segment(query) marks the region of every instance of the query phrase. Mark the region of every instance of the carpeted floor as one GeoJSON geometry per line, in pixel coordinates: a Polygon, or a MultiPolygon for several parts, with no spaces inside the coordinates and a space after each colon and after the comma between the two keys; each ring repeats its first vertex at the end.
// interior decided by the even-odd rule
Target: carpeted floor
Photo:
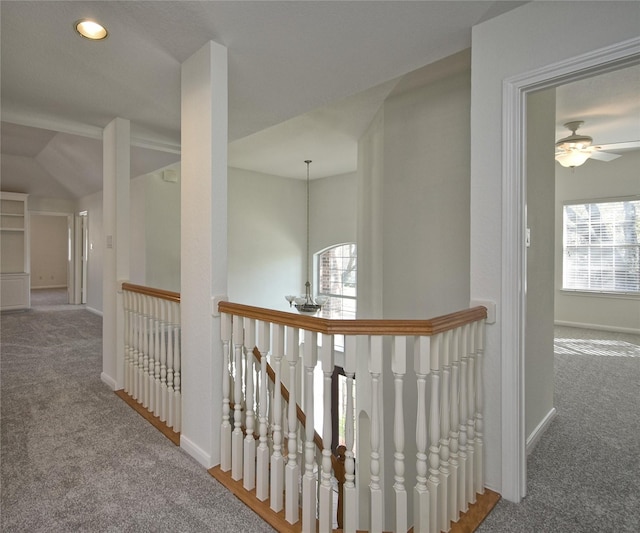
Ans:
{"type": "Polygon", "coordinates": [[[481,533],[499,532],[564,533],[615,533],[640,531],[640,336],[610,333],[559,326],[556,330],[555,353],[555,402],[558,414],[527,460],[527,497],[518,506],[502,499],[477,531],[481,533]]]}
{"type": "Polygon", "coordinates": [[[273,530],[210,476],[205,469],[163,436],[130,408],[100,381],[101,365],[101,318],[77,306],[69,306],[56,300],[48,304],[39,301],[36,294],[33,310],[1,314],[1,470],[0,529],[4,532],[259,532],[273,530]]]}
{"type": "MultiPolygon", "coordinates": [[[[216,482],[206,471],[134,412],[101,382],[101,319],[78,306],[66,305],[64,291],[34,291],[32,311],[7,313],[1,315],[1,471],[0,530],[4,532],[251,532],[273,530],[216,482]]],[[[479,528],[478,533],[565,533],[640,532],[640,336],[621,335],[568,328],[556,328],[556,406],[559,413],[528,459],[528,495],[519,506],[502,500],[479,528]]]]}

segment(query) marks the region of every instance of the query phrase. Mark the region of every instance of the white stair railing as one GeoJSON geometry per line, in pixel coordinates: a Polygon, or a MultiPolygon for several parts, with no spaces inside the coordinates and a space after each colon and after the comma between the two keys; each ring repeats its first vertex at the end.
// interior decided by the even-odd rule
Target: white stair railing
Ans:
{"type": "Polygon", "coordinates": [[[281,512],[289,524],[300,524],[302,531],[332,531],[335,515],[332,462],[331,377],[334,370],[334,335],[344,335],[344,369],[347,380],[347,403],[344,418],[346,445],[341,523],[344,531],[392,531],[445,532],[484,488],[482,389],[482,365],[486,308],[479,307],[428,320],[331,320],[274,311],[221,301],[222,328],[221,332],[224,354],[221,442],[221,471],[232,471],[232,479],[243,480],[246,491],[254,491],[258,501],[269,498],[272,511],[281,512]],[[356,413],[365,410],[371,420],[367,456],[370,476],[358,476],[359,462],[353,442],[357,439],[360,455],[367,448],[357,432],[356,413]],[[369,374],[356,379],[368,379],[370,394],[356,410],[352,398],[357,367],[369,374]],[[318,458],[314,428],[314,405],[323,405],[321,454],[318,458]],[[306,417],[304,430],[298,431],[296,397],[301,399],[306,417]],[[319,361],[323,376],[322,387],[315,389],[313,375],[319,361]],[[358,346],[365,346],[366,365],[357,365],[358,346]],[[273,367],[272,400],[269,401],[267,368],[273,367]],[[391,382],[392,398],[382,398],[384,380],[391,382]],[[368,518],[362,521],[358,509],[363,503],[371,510],[368,518]],[[415,397],[408,398],[408,380],[415,380],[415,397]],[[405,416],[415,417],[415,429],[404,425],[405,416]],[[416,450],[414,457],[406,457],[407,442],[416,450]],[[281,382],[288,388],[288,397],[281,398],[281,382]],[[390,479],[383,475],[386,461],[392,474],[390,479]],[[358,483],[360,477],[369,477],[368,487],[358,483]],[[254,433],[256,412],[258,444],[256,451],[254,433]]]}
{"type": "Polygon", "coordinates": [[[151,413],[176,432],[180,432],[181,422],[181,392],[180,377],[181,365],[180,342],[180,294],[127,283],[122,284],[124,308],[124,391],[151,413]]]}

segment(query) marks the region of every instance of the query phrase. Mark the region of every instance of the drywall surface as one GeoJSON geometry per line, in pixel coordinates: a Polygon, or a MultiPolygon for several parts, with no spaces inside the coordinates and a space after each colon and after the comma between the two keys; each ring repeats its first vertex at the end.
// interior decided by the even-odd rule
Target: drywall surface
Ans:
{"type": "Polygon", "coordinates": [[[228,294],[230,301],[273,309],[290,310],[289,305],[285,298],[286,294],[298,294],[304,291],[304,279],[306,239],[306,187],[304,181],[257,173],[229,167],[228,178],[228,294]]]}
{"type": "Polygon", "coordinates": [[[573,170],[556,165],[555,241],[556,245],[555,280],[555,321],[562,324],[618,331],[640,333],[640,296],[630,296],[607,294],[594,294],[562,291],[563,221],[563,202],[583,201],[587,203],[613,198],[640,197],[640,150],[626,152],[619,158],[609,162],[590,160],[573,170]]]}
{"type": "MultiPolygon", "coordinates": [[[[577,10],[573,2],[530,2],[501,16],[474,26],[472,34],[471,151],[471,298],[501,302],[503,265],[503,256],[502,242],[503,192],[502,188],[503,80],[636,37],[640,23],[640,8],[636,2],[583,2],[577,10]],[[571,21],[571,31],[567,33],[567,21],[571,21]]],[[[498,306],[496,323],[487,328],[485,368],[485,415],[486,483],[488,487],[498,491],[507,499],[519,499],[513,464],[506,464],[503,473],[502,429],[502,384],[501,365],[503,357],[517,357],[514,353],[502,353],[501,344],[516,333],[502,331],[502,310],[498,306]]],[[[505,462],[513,458],[513,454],[504,454],[505,462]]],[[[510,403],[517,402],[517,398],[509,398],[510,403]]]]}
{"type": "Polygon", "coordinates": [[[104,242],[102,220],[103,215],[102,192],[100,192],[81,198],[78,203],[78,211],[87,211],[89,245],[87,267],[88,272],[87,279],[87,308],[95,312],[102,313],[103,290],[102,287],[103,265],[103,248],[104,242]]]}
{"type": "Polygon", "coordinates": [[[553,146],[555,127],[555,89],[548,89],[527,96],[527,172],[526,181],[527,223],[531,236],[531,241],[527,251],[525,366],[525,434],[528,439],[553,408],[554,380],[554,292],[553,288],[554,270],[554,200],[555,192],[554,179],[555,161],[549,148],[553,146]]]}
{"type": "Polygon", "coordinates": [[[383,293],[385,318],[430,318],[465,308],[469,305],[469,125],[470,101],[470,71],[466,70],[423,87],[386,100],[384,107],[384,163],[383,208],[384,234],[383,293]]]}
{"type": "Polygon", "coordinates": [[[67,287],[68,241],[67,216],[57,215],[43,215],[31,213],[30,220],[30,234],[31,288],[54,288],[67,287]]]}

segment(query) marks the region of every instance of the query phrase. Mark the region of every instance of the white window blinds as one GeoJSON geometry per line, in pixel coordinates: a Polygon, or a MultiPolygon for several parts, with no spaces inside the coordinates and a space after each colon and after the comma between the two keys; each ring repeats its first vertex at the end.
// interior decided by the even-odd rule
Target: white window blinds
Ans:
{"type": "Polygon", "coordinates": [[[567,204],[563,205],[563,289],[585,291],[620,293],[640,293],[640,199],[633,198],[613,201],[604,201],[595,203],[567,204]]]}

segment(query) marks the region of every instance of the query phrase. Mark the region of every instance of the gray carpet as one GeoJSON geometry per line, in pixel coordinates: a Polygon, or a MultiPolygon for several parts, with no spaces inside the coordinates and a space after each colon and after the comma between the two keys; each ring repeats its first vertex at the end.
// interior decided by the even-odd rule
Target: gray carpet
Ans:
{"type": "Polygon", "coordinates": [[[481,533],[498,532],[573,533],[640,532],[640,336],[609,333],[573,328],[560,327],[556,329],[555,354],[555,403],[558,414],[528,459],[527,497],[518,505],[502,500],[477,531],[481,533]]]}
{"type": "Polygon", "coordinates": [[[0,527],[3,532],[255,532],[274,531],[210,476],[205,469],[168,440],[129,407],[101,382],[101,319],[83,309],[54,302],[39,302],[31,311],[3,313],[1,317],[1,476],[0,527]]]}

